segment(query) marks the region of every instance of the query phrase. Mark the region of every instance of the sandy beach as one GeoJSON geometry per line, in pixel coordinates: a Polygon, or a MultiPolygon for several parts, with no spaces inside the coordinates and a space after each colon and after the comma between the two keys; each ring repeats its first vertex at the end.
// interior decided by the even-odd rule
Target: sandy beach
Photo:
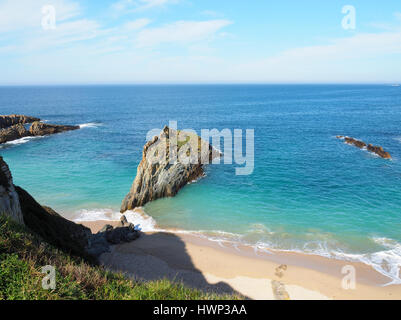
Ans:
{"type": "MultiPolygon", "coordinates": [[[[338,299],[401,299],[401,285],[384,286],[390,280],[369,266],[362,263],[354,263],[326,258],[319,256],[277,251],[259,252],[250,247],[244,246],[233,246],[228,243],[218,243],[195,235],[169,232],[158,232],[154,233],[143,233],[141,238],[131,243],[113,246],[110,252],[102,255],[100,259],[102,264],[110,270],[120,271],[133,278],[141,280],[153,280],[166,278],[178,281],[182,281],[185,285],[203,290],[225,293],[237,293],[249,299],[265,300],[280,299],[278,300],[338,299]],[[356,288],[347,290],[343,288],[343,278],[347,275],[342,272],[344,266],[351,266],[355,268],[356,288]]],[[[103,221],[94,222],[80,222],[96,233],[106,224],[117,224],[117,222],[103,221]]]]}

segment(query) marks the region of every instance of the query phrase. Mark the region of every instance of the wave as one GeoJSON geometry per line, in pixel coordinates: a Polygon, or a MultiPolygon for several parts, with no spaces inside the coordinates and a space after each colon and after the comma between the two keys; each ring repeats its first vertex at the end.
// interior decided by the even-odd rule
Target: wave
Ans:
{"type": "Polygon", "coordinates": [[[32,140],[43,138],[43,136],[36,136],[34,137],[25,137],[11,141],[7,142],[2,145],[2,147],[10,146],[24,144],[32,140]]]}
{"type": "MultiPolygon", "coordinates": [[[[371,253],[348,253],[337,249],[333,249],[334,245],[326,240],[322,239],[306,242],[300,247],[294,246],[289,249],[282,247],[282,241],[258,241],[252,236],[257,235],[262,236],[263,234],[273,236],[277,233],[272,232],[265,226],[261,224],[251,224],[247,234],[240,234],[217,230],[198,230],[164,229],[159,227],[156,222],[151,216],[147,215],[143,208],[136,208],[135,210],[124,213],[128,221],[136,225],[139,224],[143,232],[169,232],[179,234],[188,234],[206,239],[210,241],[215,242],[222,247],[226,247],[223,244],[230,245],[237,250],[239,245],[251,247],[257,256],[258,253],[273,254],[271,250],[275,250],[283,252],[293,252],[311,255],[315,255],[338,260],[353,262],[361,262],[370,266],[378,272],[391,280],[383,286],[401,284],[400,272],[401,264],[401,244],[394,240],[386,238],[372,238],[371,240],[384,248],[384,250],[371,253]]],[[[122,213],[108,209],[93,209],[91,210],[81,210],[77,212],[76,216],[73,220],[77,222],[105,220],[106,221],[119,221],[122,213]]]]}
{"type": "Polygon", "coordinates": [[[86,128],[96,128],[100,126],[102,126],[102,124],[101,123],[92,122],[88,123],[80,124],[79,126],[81,129],[86,128]]]}
{"type": "MultiPolygon", "coordinates": [[[[92,222],[101,220],[106,221],[119,221],[121,216],[120,212],[109,209],[93,209],[89,210],[83,209],[75,213],[72,220],[76,222],[92,222]]],[[[127,221],[136,225],[139,224],[143,232],[151,232],[162,231],[161,229],[157,229],[155,220],[151,217],[145,214],[141,208],[138,208],[132,211],[128,211],[123,214],[127,217],[127,221]]]]}

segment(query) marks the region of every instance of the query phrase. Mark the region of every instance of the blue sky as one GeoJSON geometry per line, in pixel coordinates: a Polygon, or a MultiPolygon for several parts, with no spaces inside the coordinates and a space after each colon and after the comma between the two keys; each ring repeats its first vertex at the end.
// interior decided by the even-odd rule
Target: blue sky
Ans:
{"type": "Polygon", "coordinates": [[[310,0],[301,1],[287,0],[275,1],[177,0],[0,0],[0,84],[78,84],[131,83],[401,83],[401,1],[391,0],[382,2],[367,0],[326,1],[310,0]],[[345,29],[341,26],[344,15],[341,9],[346,5],[353,5],[356,15],[356,29],[345,29]],[[42,28],[43,15],[42,10],[44,5],[51,5],[55,10],[56,24],[55,29],[42,28]]]}

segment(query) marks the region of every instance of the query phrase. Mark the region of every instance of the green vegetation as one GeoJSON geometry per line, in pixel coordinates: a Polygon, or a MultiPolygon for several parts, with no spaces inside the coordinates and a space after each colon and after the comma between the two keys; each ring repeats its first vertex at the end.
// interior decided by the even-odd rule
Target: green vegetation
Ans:
{"type": "Polygon", "coordinates": [[[0,215],[0,299],[95,299],[99,300],[122,299],[151,299],[174,300],[211,299],[235,299],[239,297],[206,294],[200,291],[187,288],[183,285],[164,280],[148,282],[137,282],[126,279],[123,275],[106,271],[100,266],[92,265],[80,258],[73,257],[48,244],[22,226],[15,224],[8,219],[0,215]],[[56,290],[46,290],[42,288],[42,280],[45,275],[41,273],[41,268],[47,265],[54,266],[56,270],[56,290]]]}

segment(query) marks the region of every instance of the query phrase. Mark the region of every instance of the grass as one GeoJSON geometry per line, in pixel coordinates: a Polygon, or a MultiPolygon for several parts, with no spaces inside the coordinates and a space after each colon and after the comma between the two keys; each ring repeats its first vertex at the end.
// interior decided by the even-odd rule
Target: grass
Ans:
{"type": "Polygon", "coordinates": [[[124,275],[106,271],[103,267],[91,264],[81,258],[77,258],[67,254],[48,244],[25,228],[0,215],[0,299],[15,300],[57,300],[61,299],[88,300],[209,300],[238,299],[239,297],[226,295],[222,296],[212,293],[206,293],[186,287],[182,284],[165,280],[145,282],[138,282],[127,279],[124,275]],[[52,290],[46,290],[42,288],[42,280],[45,275],[41,273],[42,267],[48,265],[54,266],[56,270],[56,288],[52,290]]]}

